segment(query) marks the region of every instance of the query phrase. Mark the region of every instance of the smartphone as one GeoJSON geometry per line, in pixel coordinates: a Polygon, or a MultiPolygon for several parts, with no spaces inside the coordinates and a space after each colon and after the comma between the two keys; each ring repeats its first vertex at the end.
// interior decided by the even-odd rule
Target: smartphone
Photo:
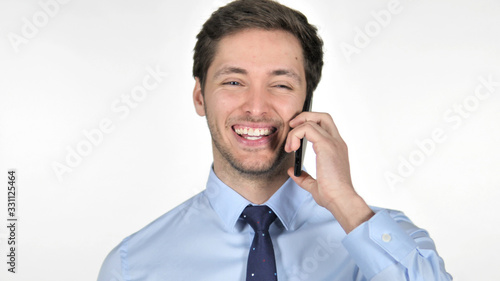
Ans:
{"type": "MultiPolygon", "coordinates": [[[[295,153],[294,174],[298,178],[301,174],[302,168],[302,164],[305,152],[305,146],[307,141],[306,138],[303,138],[299,147],[296,151],[295,153]]],[[[312,96],[308,98],[307,97],[302,111],[309,111],[311,110],[312,100],[312,96]]]]}

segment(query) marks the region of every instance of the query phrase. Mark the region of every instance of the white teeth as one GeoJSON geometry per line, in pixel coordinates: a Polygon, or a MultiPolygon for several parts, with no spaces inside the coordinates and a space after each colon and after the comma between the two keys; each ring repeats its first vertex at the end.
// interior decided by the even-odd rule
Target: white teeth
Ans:
{"type": "MultiPolygon", "coordinates": [[[[241,128],[235,129],[235,132],[240,135],[247,135],[253,137],[258,137],[254,139],[257,139],[260,138],[260,137],[270,135],[271,131],[270,129],[266,128],[255,128],[243,127],[245,128],[241,128]]],[[[254,138],[247,138],[249,139],[253,139],[254,138]]]]}

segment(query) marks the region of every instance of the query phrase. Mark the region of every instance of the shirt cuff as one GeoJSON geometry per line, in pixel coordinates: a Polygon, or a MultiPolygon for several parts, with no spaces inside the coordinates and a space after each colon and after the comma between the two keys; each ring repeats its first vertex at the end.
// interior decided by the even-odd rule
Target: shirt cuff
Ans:
{"type": "Polygon", "coordinates": [[[385,209],[377,213],[369,220],[365,222],[352,231],[344,238],[342,242],[344,246],[365,277],[369,280],[386,268],[399,262],[408,255],[412,251],[416,249],[417,245],[413,239],[406,233],[390,215],[385,209]]]}

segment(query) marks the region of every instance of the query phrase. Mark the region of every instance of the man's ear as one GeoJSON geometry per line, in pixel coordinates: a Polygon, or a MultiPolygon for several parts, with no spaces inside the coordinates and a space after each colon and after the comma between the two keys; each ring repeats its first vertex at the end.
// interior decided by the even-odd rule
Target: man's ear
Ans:
{"type": "Polygon", "coordinates": [[[203,97],[201,85],[199,77],[195,77],[195,86],[193,92],[193,100],[195,108],[195,109],[198,115],[202,116],[206,116],[205,110],[204,97],[203,97]]]}

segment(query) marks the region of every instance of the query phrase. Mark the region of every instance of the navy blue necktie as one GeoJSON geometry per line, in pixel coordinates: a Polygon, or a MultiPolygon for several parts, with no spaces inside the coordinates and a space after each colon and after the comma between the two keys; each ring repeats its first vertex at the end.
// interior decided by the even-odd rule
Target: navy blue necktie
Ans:
{"type": "Polygon", "coordinates": [[[277,281],[277,276],[276,265],[274,251],[271,238],[269,234],[269,225],[276,219],[276,215],[268,206],[254,206],[248,205],[242,213],[242,218],[254,229],[255,234],[249,253],[247,268],[247,281],[277,281]]]}

